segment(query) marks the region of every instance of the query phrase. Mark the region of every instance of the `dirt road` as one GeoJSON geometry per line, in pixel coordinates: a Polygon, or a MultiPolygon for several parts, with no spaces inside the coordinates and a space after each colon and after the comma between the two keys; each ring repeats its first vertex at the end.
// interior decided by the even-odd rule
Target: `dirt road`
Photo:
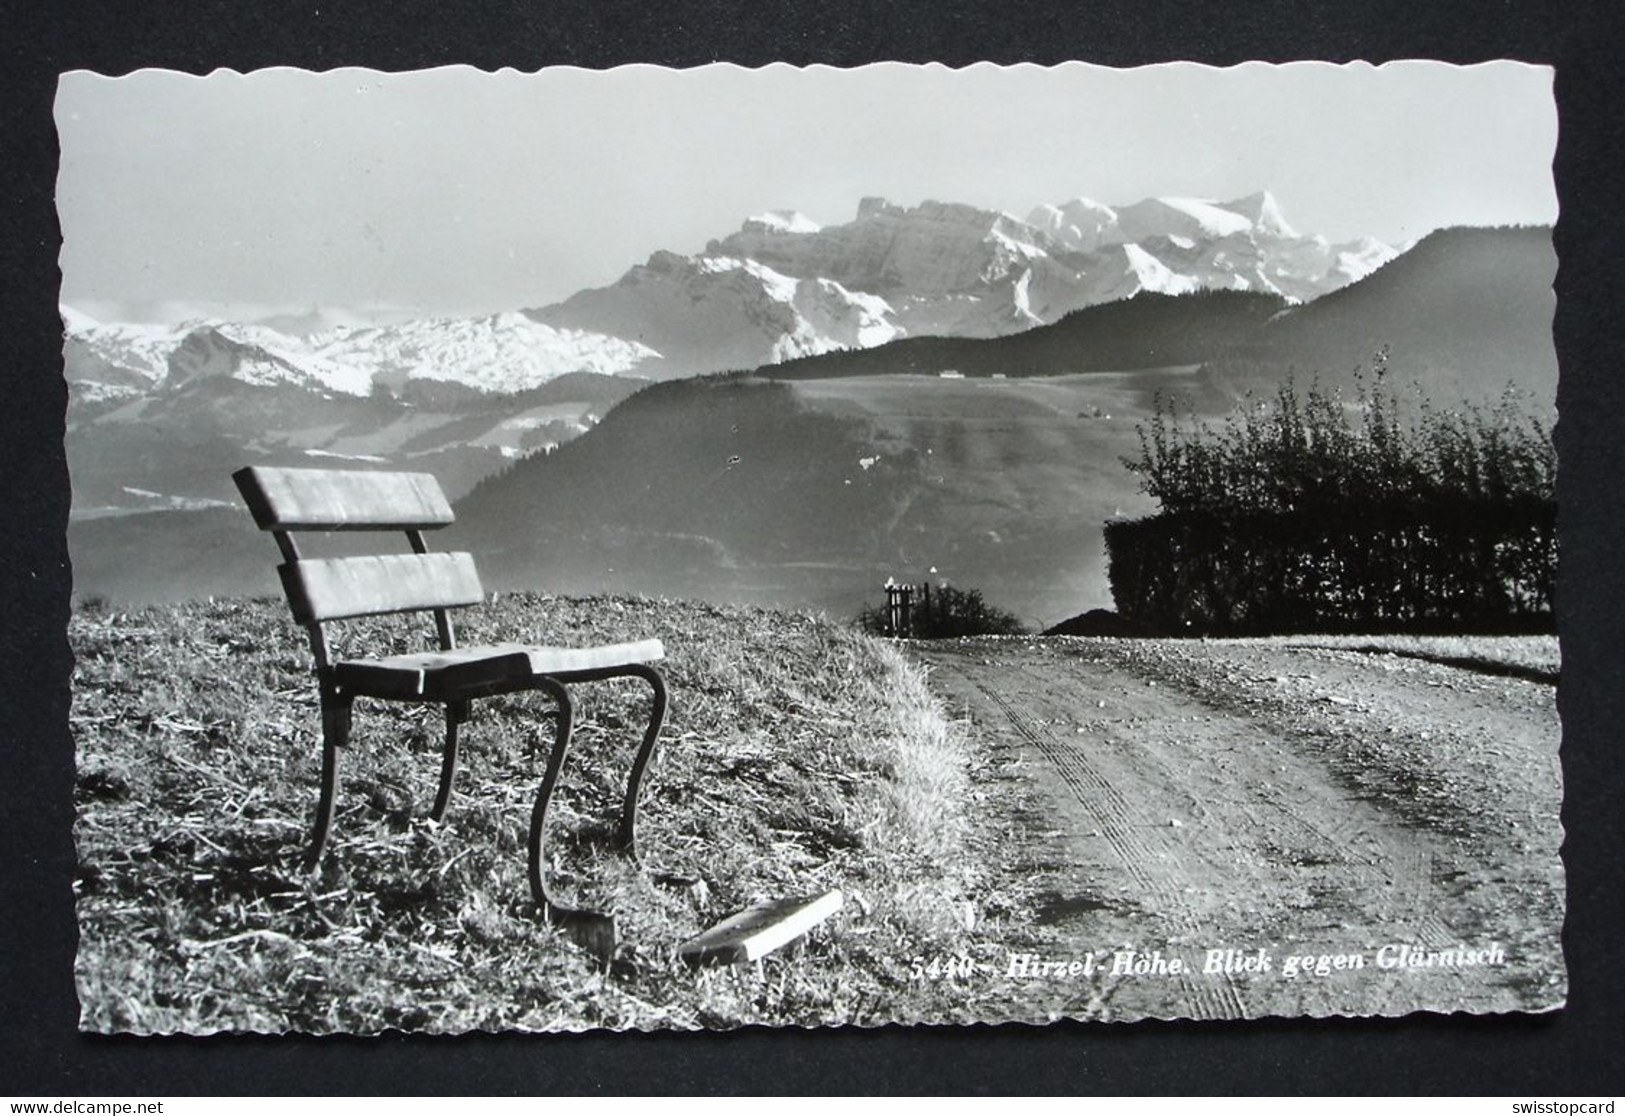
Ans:
{"type": "Polygon", "coordinates": [[[969,720],[991,864],[987,918],[1001,925],[998,951],[975,959],[974,972],[940,970],[963,984],[970,1008],[991,1018],[1225,1018],[1312,1014],[1400,1014],[1421,1008],[1481,1012],[1551,1009],[1567,991],[1559,944],[1562,910],[1555,686],[1536,669],[1494,673],[1407,656],[1297,641],[1144,641],[1052,638],[911,645],[950,711],[969,720]]]}

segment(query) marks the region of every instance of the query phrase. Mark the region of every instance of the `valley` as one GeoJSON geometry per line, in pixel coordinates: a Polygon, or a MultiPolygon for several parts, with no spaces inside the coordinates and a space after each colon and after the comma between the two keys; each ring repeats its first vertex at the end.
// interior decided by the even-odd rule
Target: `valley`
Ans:
{"type": "Polygon", "coordinates": [[[395,467],[435,473],[453,499],[520,456],[548,451],[586,431],[618,401],[647,383],[634,378],[576,372],[520,393],[487,394],[456,384],[416,383],[363,396],[332,395],[214,376],[110,406],[70,408],[66,444],[75,497],[73,519],[80,520],[170,508],[233,505],[236,497],[228,475],[246,463],[304,464],[313,467],[395,467]]]}

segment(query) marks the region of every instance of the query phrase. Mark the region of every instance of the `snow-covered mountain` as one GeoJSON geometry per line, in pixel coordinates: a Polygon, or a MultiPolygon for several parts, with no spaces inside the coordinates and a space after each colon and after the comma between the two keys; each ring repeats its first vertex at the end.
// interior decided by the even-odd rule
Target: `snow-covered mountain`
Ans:
{"type": "Polygon", "coordinates": [[[410,381],[453,383],[484,393],[509,394],[530,390],[569,372],[630,373],[659,354],[638,343],[584,331],[552,328],[518,312],[481,318],[423,320],[388,326],[336,326],[301,336],[262,324],[201,320],[174,326],[99,322],[70,307],[63,307],[65,371],[75,403],[107,406],[157,393],[171,393],[201,379],[225,379],[263,387],[283,386],[330,396],[367,397],[380,387],[397,392],[410,381]]]}
{"type": "Polygon", "coordinates": [[[264,326],[222,323],[198,323],[185,332],[176,348],[169,355],[167,373],[158,386],[171,391],[201,379],[231,379],[260,387],[287,386],[328,394],[363,396],[371,394],[371,378],[364,368],[337,363],[309,350],[303,343],[264,326]]]}
{"type": "Polygon", "coordinates": [[[651,362],[662,378],[757,366],[838,349],[881,344],[903,333],[894,321],[894,309],[882,298],[847,288],[836,279],[813,276],[802,279],[788,276],[759,261],[728,255],[681,256],[664,250],[630,271],[613,287],[583,291],[558,306],[528,313],[534,320],[564,329],[577,329],[619,336],[657,350],[665,359],[651,362]]]}
{"type": "Polygon", "coordinates": [[[184,341],[185,330],[161,325],[112,323],[107,325],[65,305],[59,309],[64,322],[64,363],[72,401],[98,403],[134,398],[155,387],[167,377],[169,357],[184,341]]]}
{"type": "Polygon", "coordinates": [[[1396,249],[1370,237],[1334,244],[1322,236],[1302,236],[1288,223],[1273,195],[1266,191],[1225,203],[1189,198],[1155,198],[1117,209],[1086,199],[1037,207],[1027,219],[1069,249],[1094,255],[1114,246],[1139,248],[1133,257],[1141,288],[1175,294],[1180,289],[1244,289],[1279,294],[1295,302],[1307,302],[1363,278],[1400,254],[1396,249]]]}
{"type": "Polygon", "coordinates": [[[162,505],[162,501],[229,498],[229,470],[242,462],[315,455],[443,471],[455,486],[468,486],[519,456],[549,450],[575,437],[642,381],[756,367],[915,337],[997,338],[1054,322],[1073,311],[1146,292],[1253,291],[1299,303],[1343,287],[1393,259],[1394,249],[1371,240],[1339,245],[1298,234],[1268,192],[1228,202],[1160,197],[1117,208],[1084,199],[1038,208],[1024,220],[1005,212],[932,201],[909,207],[867,197],[851,222],[825,227],[793,210],[764,213],[692,256],[659,250],[611,286],[586,290],[552,306],[464,318],[402,318],[386,307],[258,307],[231,320],[196,316],[199,306],[164,309],[166,325],[107,320],[108,313],[159,316],[157,308],[135,303],[63,308],[69,454],[75,477],[76,512],[162,505]],[[561,376],[583,374],[556,392],[561,376]]]}
{"type": "Polygon", "coordinates": [[[415,321],[396,326],[341,330],[313,337],[310,344],[319,359],[361,372],[372,383],[398,388],[410,380],[429,380],[461,384],[485,393],[510,394],[531,389],[568,372],[591,372],[609,375],[634,372],[640,364],[659,355],[640,343],[586,331],[552,328],[516,311],[480,318],[415,321]]]}
{"type": "Polygon", "coordinates": [[[370,324],[340,310],[319,308],[246,322],[199,319],[175,325],[104,323],[65,307],[67,371],[76,403],[104,407],[209,376],[355,397],[427,380],[496,394],[525,391],[572,370],[666,378],[759,366],[837,350],[873,347],[904,336],[996,337],[1052,322],[1070,312],[1147,291],[1172,294],[1218,289],[1258,291],[1303,303],[1347,285],[1393,259],[1396,250],[1370,238],[1338,245],[1296,232],[1270,193],[1224,202],[1165,196],[1117,208],[1084,198],[1036,208],[1024,221],[1008,213],[931,200],[909,208],[866,197],[849,223],[822,227],[799,212],[777,211],[747,219],[739,230],[690,257],[660,250],[609,287],[586,290],[551,306],[484,317],[370,324]]]}
{"type": "Polygon", "coordinates": [[[753,218],[694,257],[659,251],[610,287],[583,291],[561,303],[528,311],[539,322],[638,340],[662,354],[649,368],[665,378],[760,365],[845,348],[873,346],[906,335],[997,337],[1053,321],[1074,310],[1150,291],[1173,294],[1212,289],[1252,290],[1303,302],[1345,286],[1396,256],[1395,250],[1372,239],[1340,244],[1297,234],[1267,191],[1229,202],[1159,197],[1117,209],[1085,198],[1037,208],[1024,221],[1004,212],[930,201],[908,209],[875,197],[862,200],[853,222],[824,228],[796,211],[776,211],[753,218]]]}
{"type": "Polygon", "coordinates": [[[332,324],[330,315],[316,315],[294,325],[326,326],[302,336],[259,323],[194,320],[177,325],[104,323],[64,306],[64,358],[69,391],[67,446],[78,518],[156,509],[196,507],[231,499],[230,471],[245,463],[325,459],[434,471],[451,492],[458,494],[519,456],[549,451],[584,432],[615,402],[647,382],[630,373],[657,354],[619,338],[549,327],[517,312],[473,319],[425,320],[385,326],[332,324]]]}

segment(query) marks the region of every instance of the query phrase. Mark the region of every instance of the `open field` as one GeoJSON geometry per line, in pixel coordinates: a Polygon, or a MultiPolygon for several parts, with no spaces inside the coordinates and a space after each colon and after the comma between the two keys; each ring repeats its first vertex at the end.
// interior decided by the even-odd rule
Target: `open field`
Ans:
{"type": "MultiPolygon", "coordinates": [[[[128,611],[80,610],[69,627],[77,664],[71,720],[77,743],[78,981],[84,1029],[107,1032],[547,1030],[854,1023],[963,1017],[948,990],[906,983],[907,958],[921,950],[962,948],[968,939],[977,867],[965,853],[967,755],[911,668],[890,648],[807,616],[630,599],[506,596],[459,624],[465,643],[517,638],[566,644],[650,636],[665,640],[672,704],[662,751],[645,790],[638,865],[606,847],[648,697],[638,683],[578,686],[577,745],[552,809],[553,877],[564,902],[617,913],[624,943],[606,971],[540,920],[526,889],[523,839],[542,764],[526,755],[533,736],[551,740],[545,698],[515,697],[476,702],[453,806],[442,825],[425,818],[439,769],[439,708],[358,702],[353,745],[344,756],[334,839],[319,872],[307,879],[297,871],[316,797],[318,712],[305,644],[280,601],[230,601],[128,611]],[[847,892],[846,908],[805,942],[750,968],[693,973],[674,956],[678,944],[756,899],[812,894],[835,886],[847,892]]],[[[422,645],[393,619],[355,624],[375,654],[422,645]]]]}

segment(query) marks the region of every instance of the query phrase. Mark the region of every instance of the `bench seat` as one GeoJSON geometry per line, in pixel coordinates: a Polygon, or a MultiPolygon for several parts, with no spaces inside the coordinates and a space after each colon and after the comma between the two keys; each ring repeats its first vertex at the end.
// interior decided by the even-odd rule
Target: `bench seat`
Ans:
{"type": "Polygon", "coordinates": [[[627,643],[573,648],[506,643],[360,660],[343,660],[334,664],[334,682],[350,694],[394,700],[448,701],[525,686],[537,676],[550,676],[562,682],[589,680],[603,672],[617,672],[631,666],[659,661],[665,656],[660,640],[649,639],[627,643]]]}
{"type": "Polygon", "coordinates": [[[654,664],[665,656],[659,639],[575,648],[506,643],[458,648],[450,611],[484,603],[485,595],[472,554],[429,550],[424,533],[451,525],[456,516],[432,474],[253,466],[232,475],[258,527],[273,534],[284,561],[277,568],[294,618],[310,635],[321,707],[322,753],[320,796],[304,866],[308,873],[318,870],[333,822],[339,785],[339,751],[349,743],[355,698],[443,704],[446,724],[439,787],[429,817],[438,822],[446,816],[457,776],[459,731],[475,699],[534,690],[548,696],[555,707],[553,742],[532,812],[527,841],[530,893],[549,921],[560,925],[607,963],[615,945],[614,916],[563,906],[551,897],[546,880],[548,810],[566,761],[575,721],[568,683],[640,679],[650,687],[650,716],[630,769],[618,830],[618,844],[628,855],[636,856],[636,820],[642,784],[653,760],[668,704],[664,678],[654,664]],[[335,661],[324,624],[353,618],[416,612],[433,613],[439,651],[335,661]],[[331,531],[404,531],[411,552],[340,557],[302,556],[295,534],[331,531]]]}

